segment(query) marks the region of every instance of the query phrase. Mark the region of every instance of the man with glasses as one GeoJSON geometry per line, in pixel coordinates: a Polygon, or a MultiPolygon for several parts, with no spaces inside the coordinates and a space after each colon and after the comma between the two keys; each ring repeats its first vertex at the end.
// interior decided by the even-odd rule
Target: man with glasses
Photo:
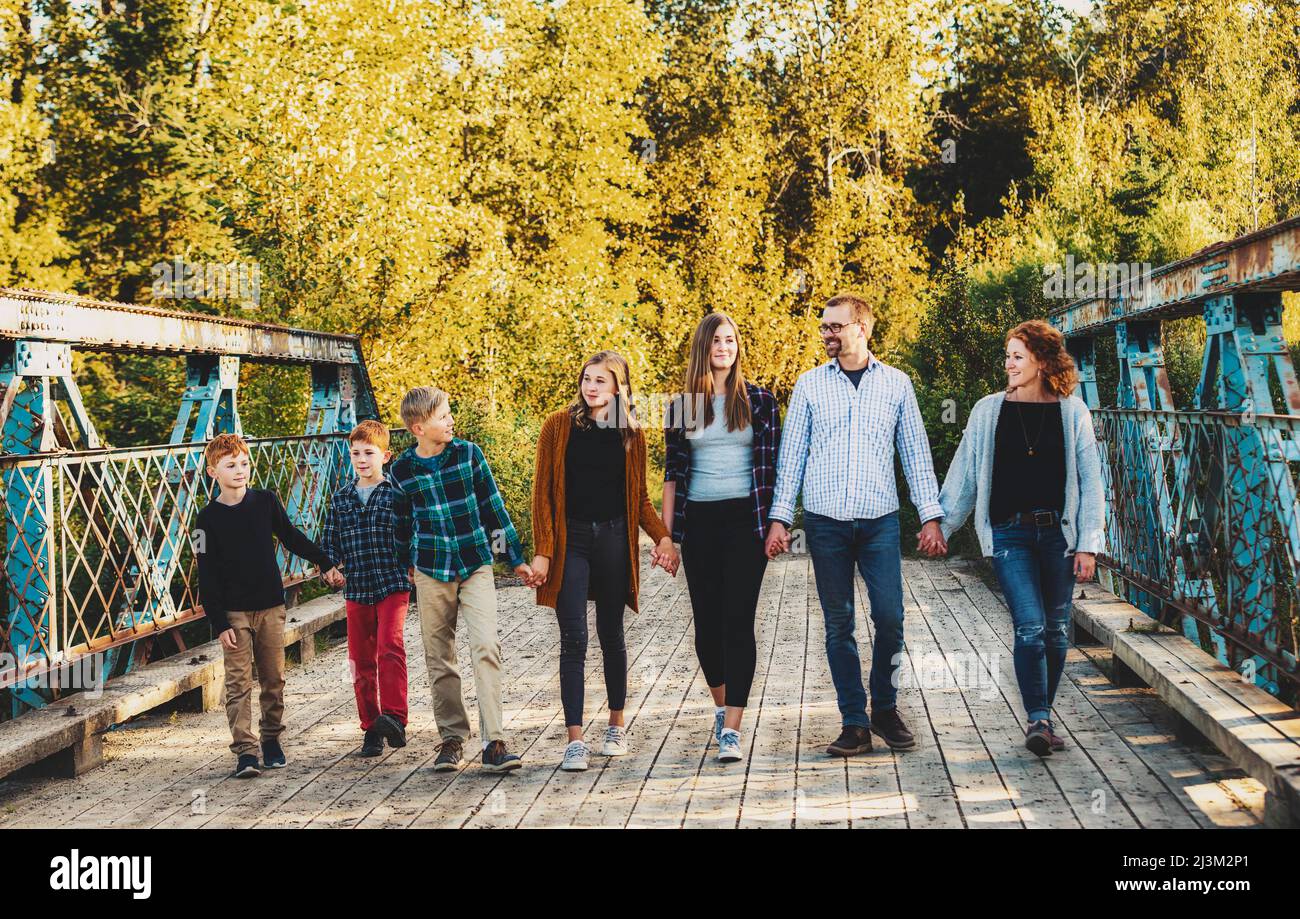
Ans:
{"type": "Polygon", "coordinates": [[[942,510],[928,442],[910,377],[878,360],[867,347],[875,321],[871,307],[859,294],[839,293],[826,302],[819,329],[829,362],[802,374],[796,383],[784,423],[766,550],[770,559],[788,550],[796,500],[802,490],[806,538],[825,620],[826,649],[843,726],[840,736],[827,748],[830,755],[849,756],[871,751],[873,732],[895,750],[913,749],[917,743],[897,712],[894,671],[901,664],[903,643],[903,593],[897,492],[894,473],[895,449],[901,460],[911,496],[923,525],[918,542],[924,552],[946,547],[940,528],[942,510]],[[854,565],[866,583],[875,633],[869,682],[872,712],[868,716],[855,630],[854,565]]]}

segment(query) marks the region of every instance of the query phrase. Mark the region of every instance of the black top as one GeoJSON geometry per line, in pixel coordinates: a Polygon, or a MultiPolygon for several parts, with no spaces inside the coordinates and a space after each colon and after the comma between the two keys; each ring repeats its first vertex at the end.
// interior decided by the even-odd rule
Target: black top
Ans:
{"type": "Polygon", "coordinates": [[[841,366],[840,369],[852,382],[855,388],[859,386],[860,380],[867,369],[868,365],[864,366],[855,370],[847,370],[841,366]]]}
{"type": "Polygon", "coordinates": [[[326,570],[335,566],[329,556],[291,522],[277,494],[273,491],[249,488],[241,502],[233,506],[224,505],[214,496],[197,515],[193,536],[199,571],[201,601],[214,633],[219,634],[229,628],[228,611],[253,611],[271,608],[284,603],[283,579],[277,561],[273,534],[292,553],[326,570]]]}
{"type": "Polygon", "coordinates": [[[1064,507],[1065,471],[1064,436],[1060,402],[1039,403],[1003,401],[996,429],[994,460],[989,510],[990,523],[999,524],[1017,513],[1044,510],[1062,511],[1064,507]],[[1033,445],[1033,455],[1029,454],[1028,445],[1033,445]]]}
{"type": "Polygon", "coordinates": [[[626,454],[619,429],[615,427],[603,428],[596,426],[584,431],[573,422],[565,453],[565,516],[584,521],[602,521],[613,520],[626,514],[625,483],[626,454]]]}

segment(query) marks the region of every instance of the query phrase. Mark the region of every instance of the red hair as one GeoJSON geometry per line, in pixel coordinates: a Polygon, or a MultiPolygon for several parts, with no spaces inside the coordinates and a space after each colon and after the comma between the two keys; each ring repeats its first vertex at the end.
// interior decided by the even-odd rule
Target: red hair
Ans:
{"type": "Polygon", "coordinates": [[[1029,320],[1018,325],[1007,334],[1007,342],[1014,338],[1022,342],[1039,364],[1045,389],[1060,398],[1068,397],[1078,385],[1078,376],[1075,364],[1065,345],[1065,339],[1061,332],[1044,320],[1029,320]]]}

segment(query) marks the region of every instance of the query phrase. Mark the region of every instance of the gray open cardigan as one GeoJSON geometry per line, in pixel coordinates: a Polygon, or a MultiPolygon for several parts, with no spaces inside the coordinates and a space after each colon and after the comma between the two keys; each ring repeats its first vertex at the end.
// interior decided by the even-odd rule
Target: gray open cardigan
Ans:
{"type": "MultiPolygon", "coordinates": [[[[982,398],[973,407],[960,444],[945,477],[939,499],[945,513],[940,527],[946,540],[963,524],[973,509],[975,527],[983,555],[993,556],[992,529],[989,518],[996,429],[1005,393],[999,392],[982,398]]],[[[1100,457],[1090,413],[1085,403],[1075,395],[1061,399],[1065,460],[1065,493],[1061,525],[1067,544],[1067,554],[1077,552],[1100,553],[1104,547],[1105,510],[1100,457]]]]}

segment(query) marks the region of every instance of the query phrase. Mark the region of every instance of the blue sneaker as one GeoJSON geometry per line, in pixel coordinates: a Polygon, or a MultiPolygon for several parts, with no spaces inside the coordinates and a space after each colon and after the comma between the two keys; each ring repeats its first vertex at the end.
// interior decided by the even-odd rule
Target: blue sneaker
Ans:
{"type": "Polygon", "coordinates": [[[287,761],[284,752],[278,740],[271,739],[262,742],[263,764],[265,769],[272,769],[285,768],[287,761]]]}
{"type": "Polygon", "coordinates": [[[239,755],[235,771],[234,776],[242,779],[256,777],[260,775],[261,771],[259,767],[258,759],[255,754],[248,753],[239,755]]]}
{"type": "Polygon", "coordinates": [[[721,734],[717,756],[717,760],[721,762],[734,762],[742,759],[742,755],[739,732],[733,729],[724,729],[721,734]]]}
{"type": "Polygon", "coordinates": [[[720,744],[723,730],[725,715],[725,711],[717,711],[715,715],[714,737],[716,743],[720,744]]]}

